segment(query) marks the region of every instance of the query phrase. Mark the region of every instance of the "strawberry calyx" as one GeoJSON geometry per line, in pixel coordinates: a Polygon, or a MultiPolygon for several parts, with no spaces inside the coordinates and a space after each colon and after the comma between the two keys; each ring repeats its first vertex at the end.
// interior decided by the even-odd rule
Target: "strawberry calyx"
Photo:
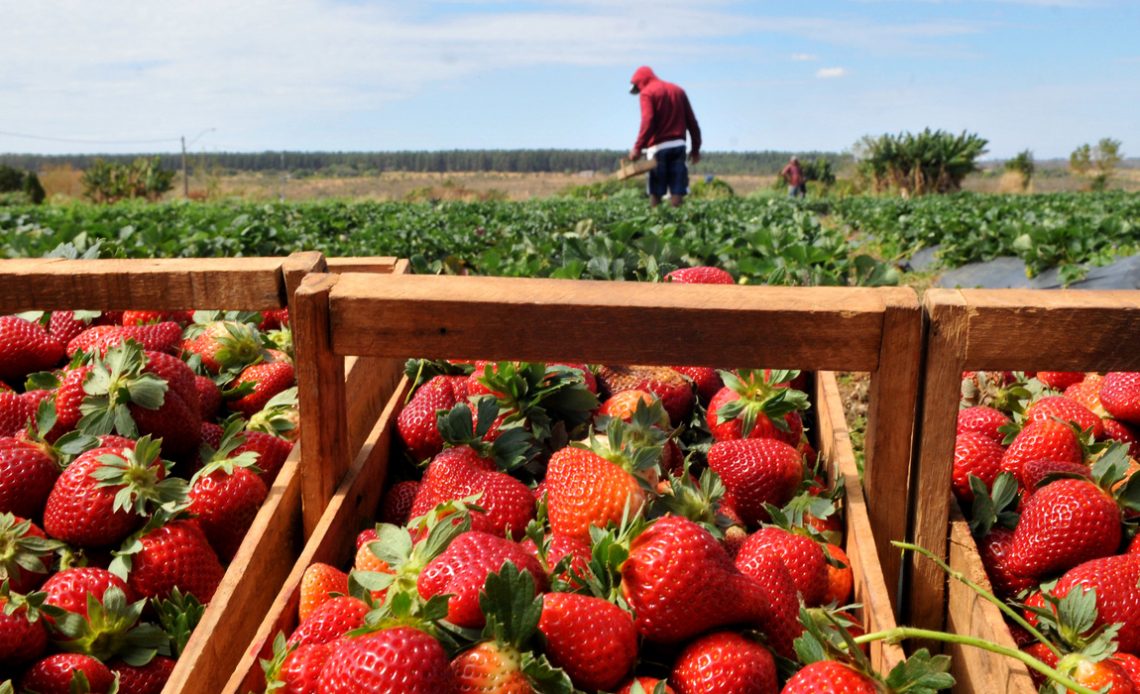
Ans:
{"type": "Polygon", "coordinates": [[[562,365],[549,365],[532,362],[517,363],[504,361],[485,364],[477,379],[497,400],[503,412],[507,413],[506,422],[522,421],[540,444],[549,441],[554,434],[555,424],[562,423],[568,432],[589,420],[591,414],[599,405],[597,396],[586,388],[584,377],[578,370],[562,365]]]}
{"type": "Polygon", "coordinates": [[[521,467],[531,460],[538,452],[532,444],[533,439],[531,433],[524,429],[521,422],[503,423],[499,428],[499,433],[491,443],[485,438],[499,417],[499,405],[494,397],[484,396],[476,399],[475,404],[477,408],[474,425],[470,406],[466,403],[459,403],[449,411],[437,413],[437,427],[447,447],[469,446],[481,457],[493,460],[500,470],[509,471],[521,467]]]}
{"type": "Polygon", "coordinates": [[[1020,500],[1018,482],[1012,473],[1003,471],[995,479],[992,487],[988,488],[983,480],[973,474],[969,474],[969,484],[974,496],[969,525],[975,538],[983,538],[995,527],[1013,529],[1019,520],[1018,505],[1020,500]]]}
{"type": "MultiPolygon", "coordinates": [[[[808,493],[801,493],[795,497],[782,508],[769,503],[763,505],[770,518],[762,527],[777,527],[792,534],[808,537],[822,546],[828,543],[829,539],[819,530],[805,521],[809,516],[824,519],[836,513],[836,508],[832,500],[826,497],[815,496],[808,493]]],[[[845,566],[825,552],[828,563],[838,568],[845,566]]]]}
{"type": "Polygon", "coordinates": [[[279,630],[274,638],[272,649],[272,657],[267,659],[263,658],[259,659],[259,663],[263,671],[266,683],[265,694],[269,694],[280,691],[286,687],[286,682],[281,679],[281,672],[288,657],[299,648],[299,643],[288,644],[285,633],[279,630]]]}
{"type": "Polygon", "coordinates": [[[610,418],[602,435],[597,435],[592,429],[586,443],[574,442],[569,445],[588,450],[634,475],[646,491],[654,492],[659,476],[658,471],[668,434],[654,427],[645,428],[616,418],[610,418]]]}
{"type": "Polygon", "coordinates": [[[25,572],[35,575],[48,573],[51,565],[50,557],[66,546],[64,542],[36,535],[30,532],[32,524],[30,520],[20,519],[10,513],[1,513],[0,518],[0,582],[19,581],[25,572]]]}
{"type": "Polygon", "coordinates": [[[194,595],[182,592],[176,585],[167,598],[159,601],[153,605],[160,624],[169,641],[169,654],[175,658],[179,657],[183,652],[191,634],[201,619],[205,608],[194,595]]]}
{"type": "Polygon", "coordinates": [[[789,383],[801,373],[795,370],[773,370],[753,369],[734,372],[723,370],[718,372],[726,386],[740,397],[720,406],[716,413],[719,421],[741,420],[741,433],[745,438],[752,432],[760,415],[766,416],[777,430],[787,433],[791,430],[785,419],[786,414],[809,409],[809,401],[806,393],[790,387],[789,383]]]}
{"type": "Polygon", "coordinates": [[[1025,609],[1036,617],[1038,629],[1052,644],[1059,644],[1064,653],[1058,661],[1057,670],[1070,675],[1081,661],[1099,662],[1112,656],[1117,650],[1116,638],[1122,624],[1096,625],[1098,614],[1095,588],[1080,586],[1080,590],[1070,590],[1062,599],[1052,595],[1053,582],[1042,587],[1041,595],[1044,605],[1025,605],[1025,609]]]}
{"type": "Polygon", "coordinates": [[[157,654],[168,655],[168,640],[165,633],[156,625],[139,622],[147,602],[145,598],[129,604],[124,593],[118,586],[109,586],[101,598],[87,594],[87,617],[47,604],[41,609],[52,618],[51,630],[55,644],[64,651],[89,655],[104,661],[116,656],[133,666],[144,666],[157,654]]]}
{"type": "Polygon", "coordinates": [[[705,468],[697,480],[690,472],[691,458],[686,458],[681,472],[676,475],[670,475],[666,478],[667,486],[663,489],[655,504],[658,508],[653,510],[684,517],[702,526],[719,540],[723,538],[725,530],[736,523],[733,519],[721,512],[721,502],[727,490],[718,474],[710,468],[705,468]]]}
{"type": "Polygon", "coordinates": [[[145,517],[155,508],[164,509],[172,515],[185,507],[187,501],[188,485],[186,480],[169,475],[174,463],[158,458],[162,439],[153,439],[148,435],[138,439],[134,449],[124,449],[118,453],[100,455],[98,461],[102,464],[90,473],[99,488],[120,487],[114,498],[113,510],[130,512],[145,517]]]}
{"type": "Polygon", "coordinates": [[[1125,513],[1125,516],[1134,516],[1140,512],[1140,475],[1130,473],[1131,458],[1128,445],[1112,441],[1092,464],[1093,481],[1106,493],[1110,495],[1125,513]]]}
{"type": "Polygon", "coordinates": [[[11,615],[22,610],[28,622],[34,623],[43,616],[44,608],[47,594],[41,591],[35,591],[24,594],[11,591],[9,581],[0,581],[0,607],[5,615],[11,615]]]}
{"type": "Polygon", "coordinates": [[[628,504],[623,513],[623,518],[618,526],[611,525],[604,529],[591,525],[589,529],[590,535],[591,557],[584,577],[573,571],[574,577],[584,587],[580,592],[607,600],[628,611],[632,611],[621,589],[622,576],[621,570],[630,555],[633,541],[651,526],[651,521],[647,520],[643,514],[633,513],[628,504]]]}
{"type": "Polygon", "coordinates": [[[255,451],[246,451],[231,457],[234,450],[245,444],[244,421],[238,414],[226,420],[224,424],[222,438],[217,449],[214,449],[207,444],[203,444],[200,449],[200,455],[205,464],[190,478],[189,484],[190,488],[200,479],[219,471],[228,476],[233,474],[237,468],[245,468],[256,473],[263,472],[256,464],[260,454],[255,451]]]}
{"type": "Polygon", "coordinates": [[[168,385],[163,379],[156,375],[143,370],[147,362],[142,346],[132,340],[126,340],[121,344],[108,349],[104,357],[94,359],[91,372],[84,379],[83,388],[87,395],[80,406],[80,411],[83,415],[78,424],[79,431],[96,436],[115,433],[131,438],[138,438],[139,432],[128,406],[133,405],[150,410],[157,410],[163,406],[168,385]]]}
{"type": "Polygon", "coordinates": [[[462,363],[453,363],[446,360],[408,359],[404,366],[404,372],[410,382],[410,386],[404,405],[410,400],[420,386],[439,375],[461,375],[466,376],[472,373],[474,367],[470,364],[462,363]]]}
{"type": "Polygon", "coordinates": [[[1004,374],[999,371],[995,377],[994,372],[977,371],[972,378],[963,378],[961,390],[961,402],[964,407],[983,405],[991,407],[1011,416],[1023,416],[1028,402],[1047,392],[1047,387],[1038,381],[1031,380],[1022,372],[1014,372],[1012,380],[1008,382],[1004,374]]]}
{"type": "Polygon", "coordinates": [[[298,404],[297,387],[293,386],[276,394],[268,400],[265,406],[249,418],[245,428],[250,431],[256,431],[272,435],[288,440],[295,440],[298,433],[298,404]]]}

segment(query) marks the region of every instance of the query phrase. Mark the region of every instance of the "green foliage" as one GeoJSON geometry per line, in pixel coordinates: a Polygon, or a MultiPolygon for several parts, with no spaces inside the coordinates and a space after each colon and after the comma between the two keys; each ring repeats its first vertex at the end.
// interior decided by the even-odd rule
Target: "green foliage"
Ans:
{"type": "Polygon", "coordinates": [[[5,165],[0,165],[0,205],[39,204],[44,200],[45,192],[35,172],[25,171],[5,165]]]}
{"type": "Polygon", "coordinates": [[[713,178],[710,180],[700,180],[692,184],[690,188],[690,199],[724,199],[734,197],[735,192],[729,184],[723,180],[718,178],[713,178]]]}
{"type": "Polygon", "coordinates": [[[1070,169],[1077,175],[1090,177],[1090,186],[1093,191],[1102,191],[1107,189],[1108,182],[1122,159],[1121,142],[1110,138],[1102,138],[1094,148],[1086,143],[1075,149],[1070,156],[1070,169]]]}
{"type": "Polygon", "coordinates": [[[1028,189],[1030,183],[1035,170],[1035,164],[1032,151],[1027,149],[1020,152],[1013,158],[1005,162],[1004,170],[1018,174],[1021,178],[1021,186],[1023,191],[1028,189]]]}
{"type": "Polygon", "coordinates": [[[152,201],[156,200],[164,193],[172,188],[175,171],[162,169],[158,157],[138,158],[128,165],[109,162],[103,159],[96,159],[84,173],[82,179],[85,197],[97,203],[112,203],[125,199],[143,198],[152,201]]]}
{"type": "Polygon", "coordinates": [[[978,170],[977,159],[986,152],[987,140],[975,134],[963,132],[957,136],[941,130],[932,131],[928,128],[916,135],[905,131],[897,135],[885,134],[878,137],[866,136],[855,146],[859,171],[872,181],[876,191],[897,190],[905,196],[958,191],[966,175],[978,170]]]}
{"type": "Polygon", "coordinates": [[[823,157],[819,157],[815,159],[807,162],[803,165],[802,170],[806,181],[813,181],[821,183],[828,187],[836,182],[836,177],[832,168],[832,164],[831,160],[823,157]]]}
{"type": "Polygon", "coordinates": [[[587,184],[572,186],[561,192],[561,196],[570,198],[586,200],[604,200],[619,195],[630,197],[643,197],[645,189],[644,177],[634,177],[624,180],[608,177],[603,180],[587,184]]]}

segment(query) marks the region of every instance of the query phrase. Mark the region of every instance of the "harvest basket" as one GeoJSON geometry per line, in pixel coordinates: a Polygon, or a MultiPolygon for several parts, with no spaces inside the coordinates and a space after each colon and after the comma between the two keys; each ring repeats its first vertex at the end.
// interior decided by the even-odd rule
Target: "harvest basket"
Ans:
{"type": "Polygon", "coordinates": [[[636,161],[631,161],[627,159],[621,159],[619,162],[619,170],[616,174],[617,180],[625,180],[647,172],[656,168],[657,162],[652,159],[647,159],[643,158],[636,161]]]}
{"type": "MultiPolygon", "coordinates": [[[[29,310],[173,310],[190,309],[265,310],[286,307],[293,290],[306,273],[349,270],[391,274],[407,272],[407,261],[389,257],[325,258],[318,252],[301,252],[282,258],[254,258],[101,260],[17,259],[0,261],[0,315],[29,310]]],[[[304,543],[300,521],[300,446],[296,446],[281,471],[179,660],[163,692],[218,692],[257,625],[255,617],[265,612],[276,588],[282,583],[304,543]]],[[[384,360],[350,359],[344,386],[356,404],[347,416],[348,428],[358,446],[397,382],[398,370],[383,370],[384,360]]]]}
{"type": "MultiPolygon", "coordinates": [[[[969,370],[1052,370],[1075,371],[1140,370],[1140,291],[1095,291],[955,290],[928,290],[923,298],[928,322],[918,454],[915,464],[911,535],[915,543],[947,558],[951,568],[990,588],[975,541],[950,492],[962,372],[969,370]]],[[[1015,643],[998,610],[956,580],[948,582],[942,570],[920,557],[909,564],[910,575],[905,587],[904,612],[909,623],[926,628],[945,628],[956,633],[976,635],[1012,648],[1015,643]]],[[[1026,667],[1017,661],[972,648],[949,647],[959,692],[1035,692],[1026,667]]]]}
{"type": "MultiPolygon", "coordinates": [[[[897,557],[897,551],[876,544],[875,537],[902,537],[905,508],[891,500],[905,497],[916,393],[921,324],[917,300],[910,289],[861,289],[698,286],[472,277],[365,277],[345,273],[341,277],[309,275],[294,297],[297,349],[306,366],[298,375],[303,391],[302,414],[306,527],[311,529],[310,539],[224,691],[243,693],[265,685],[257,659],[266,655],[276,634],[295,627],[301,577],[311,563],[349,564],[357,531],[375,521],[382,495],[396,416],[410,386],[406,378],[361,448],[344,442],[346,395],[338,366],[345,355],[466,359],[478,358],[599,363],[785,365],[817,371],[840,369],[872,372],[872,384],[865,489],[860,484],[833,373],[816,374],[814,396],[819,450],[846,482],[846,542],[856,578],[856,599],[864,604],[868,629],[893,628],[892,585],[883,579],[881,557],[897,557]],[[872,494],[880,500],[878,518],[870,516],[872,494]],[[592,334],[604,326],[606,340],[592,334]]],[[[871,651],[874,665],[885,672],[902,658],[900,647],[880,642],[871,651]]]]}

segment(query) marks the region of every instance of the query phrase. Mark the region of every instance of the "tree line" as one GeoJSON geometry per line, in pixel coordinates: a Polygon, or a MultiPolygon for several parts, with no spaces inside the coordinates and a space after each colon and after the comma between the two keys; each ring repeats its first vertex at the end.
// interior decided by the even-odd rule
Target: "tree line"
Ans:
{"type": "MultiPolygon", "coordinates": [[[[512,150],[461,150],[362,152],[303,152],[280,151],[195,153],[190,155],[191,166],[207,166],[220,171],[287,172],[297,175],[326,175],[337,176],[372,175],[392,171],[441,173],[460,172],[572,173],[582,171],[609,173],[617,170],[619,160],[627,153],[621,150],[516,149],[512,150]]],[[[803,160],[822,158],[837,166],[852,162],[851,154],[826,152],[753,151],[749,152],[703,152],[698,174],[753,174],[772,175],[778,173],[793,153],[803,160]]],[[[175,169],[181,167],[181,155],[177,153],[133,154],[68,154],[62,155],[0,154],[0,163],[20,169],[34,171],[56,166],[69,166],[82,170],[90,169],[97,160],[126,165],[141,157],[156,158],[162,169],[175,169]]]]}

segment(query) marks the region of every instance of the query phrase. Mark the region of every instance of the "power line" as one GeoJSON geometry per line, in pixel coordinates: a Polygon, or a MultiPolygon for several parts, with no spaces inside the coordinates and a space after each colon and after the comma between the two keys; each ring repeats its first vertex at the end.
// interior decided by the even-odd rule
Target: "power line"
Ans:
{"type": "Polygon", "coordinates": [[[12,132],[0,130],[0,135],[29,139],[73,143],[96,144],[149,144],[175,142],[181,141],[179,137],[175,137],[155,139],[123,140],[104,140],[54,137],[12,132]]]}

